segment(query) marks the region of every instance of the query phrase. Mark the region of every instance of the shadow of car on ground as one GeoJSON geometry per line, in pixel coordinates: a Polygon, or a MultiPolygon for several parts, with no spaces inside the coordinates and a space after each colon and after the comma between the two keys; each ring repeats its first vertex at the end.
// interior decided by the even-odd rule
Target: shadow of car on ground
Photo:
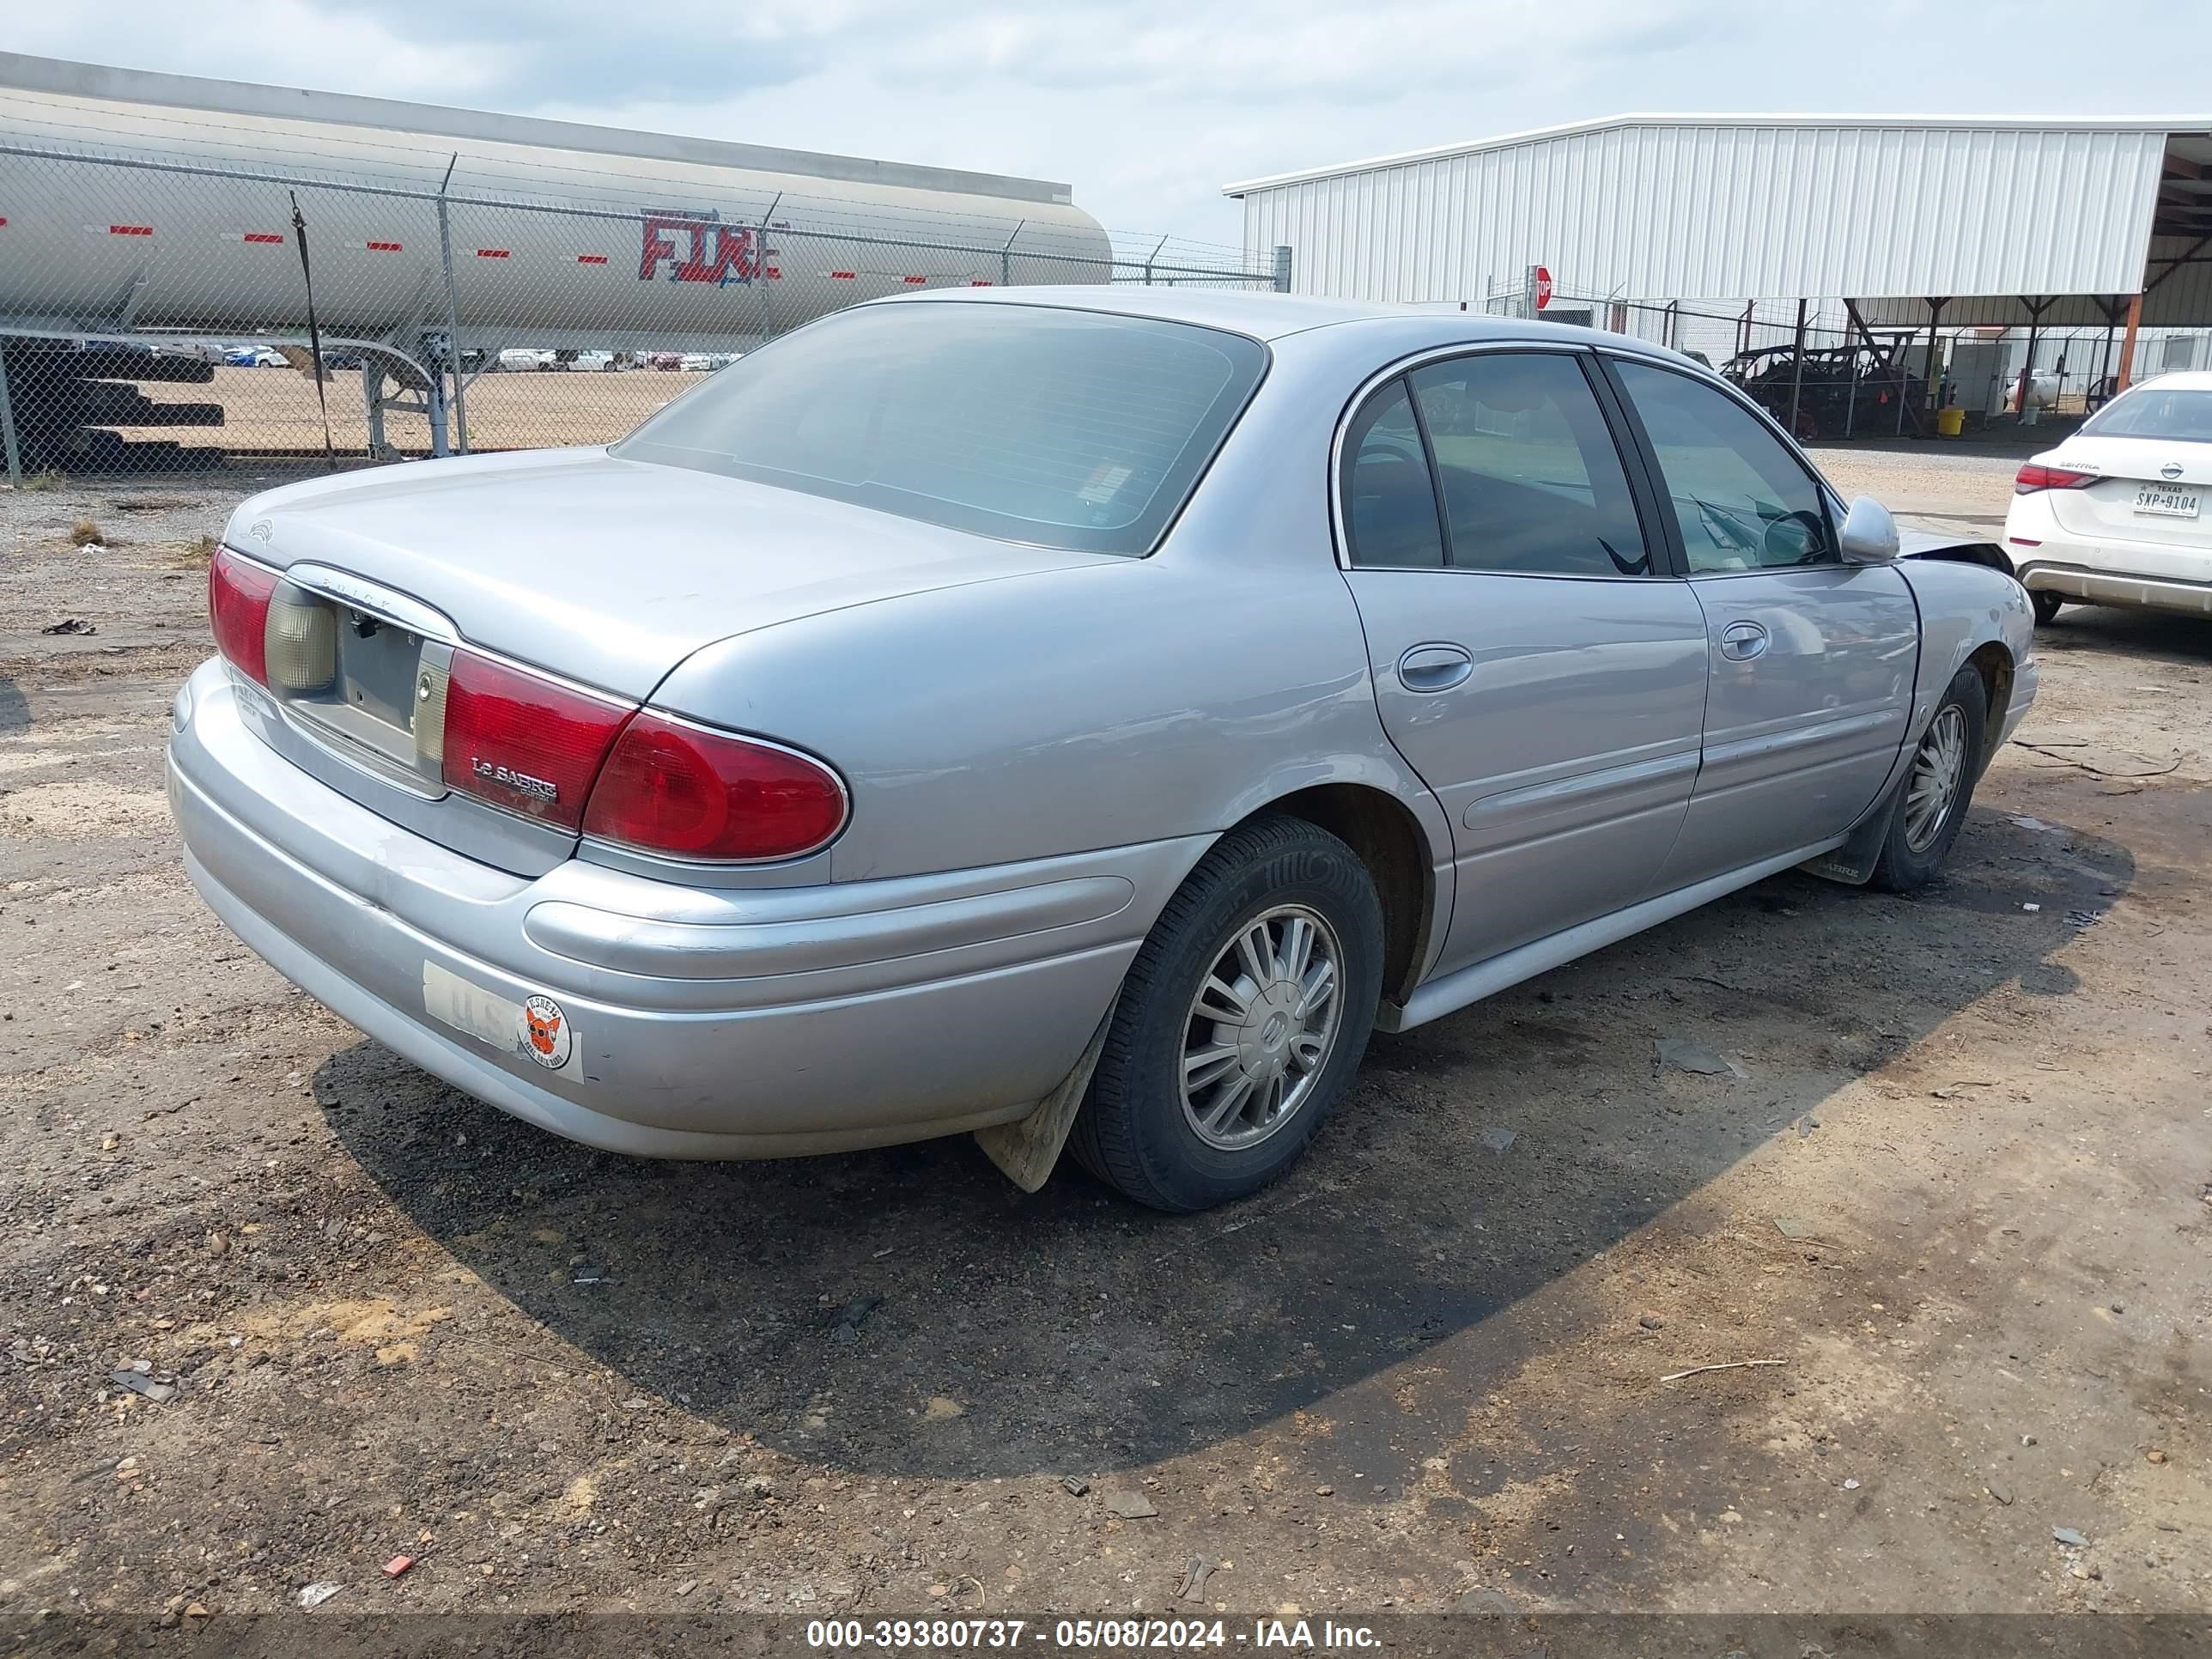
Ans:
{"type": "MultiPolygon", "coordinates": [[[[415,1224],[550,1334],[695,1416],[830,1467],[879,1474],[968,1477],[1137,1466],[1227,1440],[1388,1370],[1566,1275],[1780,1133],[1804,1133],[1836,1091],[1899,1058],[1956,1012],[2001,987],[2061,997],[2075,981],[2052,956],[2134,879],[2130,853],[2094,836],[2031,830],[1978,806],[1941,883],[1907,898],[1846,889],[1796,874],[1776,878],[1402,1037],[1377,1037],[1353,1091],[1304,1162],[1279,1186],[1237,1207],[1184,1218],[1151,1214],[1113,1196],[1067,1161],[1039,1194],[1016,1192],[964,1138],[875,1152],[769,1164],[672,1164],[621,1158],[558,1140],[450,1090],[368,1040],[332,1055],[312,1082],[342,1144],[415,1224]],[[1685,1036],[1735,1059],[1741,1078],[1661,1069],[1654,1043],[1685,1036]]],[[[1418,1420],[1381,1409],[1337,1423],[1331,1461],[1391,1484],[1484,1397],[1494,1378],[1462,1370],[1425,1380],[1418,1420]]]]}

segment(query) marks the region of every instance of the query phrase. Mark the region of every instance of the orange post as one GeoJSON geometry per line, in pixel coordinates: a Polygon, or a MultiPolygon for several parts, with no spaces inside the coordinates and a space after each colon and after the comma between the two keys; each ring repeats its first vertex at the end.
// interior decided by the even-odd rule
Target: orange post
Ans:
{"type": "Polygon", "coordinates": [[[2139,293],[2130,297],[2115,386],[2116,392],[2125,391],[2130,383],[2143,295],[2139,293]]]}

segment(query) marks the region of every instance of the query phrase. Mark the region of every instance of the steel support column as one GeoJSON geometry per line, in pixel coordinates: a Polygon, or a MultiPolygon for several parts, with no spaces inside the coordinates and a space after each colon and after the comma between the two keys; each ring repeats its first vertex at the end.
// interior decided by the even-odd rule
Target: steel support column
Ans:
{"type": "Polygon", "coordinates": [[[2126,390],[2132,381],[2134,362],[2143,295],[2138,292],[2129,299],[2115,390],[2115,395],[2126,390]]]}
{"type": "Polygon", "coordinates": [[[1929,310],[1927,343],[1923,357],[1923,396],[1931,409],[1940,409],[1942,405],[1936,372],[1936,358],[1938,343],[1937,334],[1941,311],[1948,301],[1947,297],[1926,299],[1929,310]]]}
{"type": "Polygon", "coordinates": [[[2040,317],[2053,301],[2051,298],[2033,301],[2021,296],[2021,302],[2027,309],[2030,318],[2026,357],[2014,401],[2014,412],[2024,419],[2031,391],[2036,348],[2039,338],[2040,317]]]}

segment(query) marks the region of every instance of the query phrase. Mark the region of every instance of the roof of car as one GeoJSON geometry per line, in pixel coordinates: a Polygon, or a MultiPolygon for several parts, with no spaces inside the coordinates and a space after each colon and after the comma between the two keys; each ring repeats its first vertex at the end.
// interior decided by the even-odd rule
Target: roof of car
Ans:
{"type": "MultiPolygon", "coordinates": [[[[1597,337],[1595,331],[1576,326],[1491,316],[1459,309],[1239,290],[1101,283],[941,289],[872,301],[876,304],[976,303],[1045,306],[1181,322],[1231,331],[1267,342],[1315,329],[1356,322],[1431,320],[1441,337],[1459,339],[1571,336],[1585,341],[1597,337]]],[[[1638,347],[1668,358],[1676,354],[1637,341],[1638,347]]],[[[1613,343],[1622,343],[1621,336],[1606,336],[1613,343]]]]}
{"type": "Polygon", "coordinates": [[[2173,371],[2141,378],[2135,383],[2136,386],[2156,386],[2164,390],[2203,391],[2212,389],[2212,371],[2173,371]]]}
{"type": "Polygon", "coordinates": [[[1362,301],[1240,290],[1097,283],[1094,284],[1048,284],[935,290],[899,296],[890,302],[962,302],[1048,306],[1190,323],[1242,332],[1260,339],[1273,339],[1312,328],[1380,316],[1413,314],[1415,308],[1362,301]]]}

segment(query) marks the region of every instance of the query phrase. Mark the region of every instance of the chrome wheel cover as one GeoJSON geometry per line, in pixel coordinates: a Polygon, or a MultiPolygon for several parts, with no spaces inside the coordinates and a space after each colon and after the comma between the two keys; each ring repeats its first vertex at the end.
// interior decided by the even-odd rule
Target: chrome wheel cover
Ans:
{"type": "Polygon", "coordinates": [[[1936,841],[1952,815],[1965,774],[1966,757],[1966,722],[1963,710],[1954,702],[1940,708],[1916,751],[1908,776],[1904,806],[1905,841],[1909,850],[1922,853],[1936,841]]]}
{"type": "Polygon", "coordinates": [[[1218,954],[1189,1006],[1180,1059],[1179,1087],[1186,1120],[1202,1142],[1222,1151],[1243,1151],[1269,1138],[1292,1119],[1310,1097],[1335,1047],[1341,1024],[1343,951],[1336,933],[1319,913],[1302,904],[1279,905],[1243,923],[1218,954]]]}

